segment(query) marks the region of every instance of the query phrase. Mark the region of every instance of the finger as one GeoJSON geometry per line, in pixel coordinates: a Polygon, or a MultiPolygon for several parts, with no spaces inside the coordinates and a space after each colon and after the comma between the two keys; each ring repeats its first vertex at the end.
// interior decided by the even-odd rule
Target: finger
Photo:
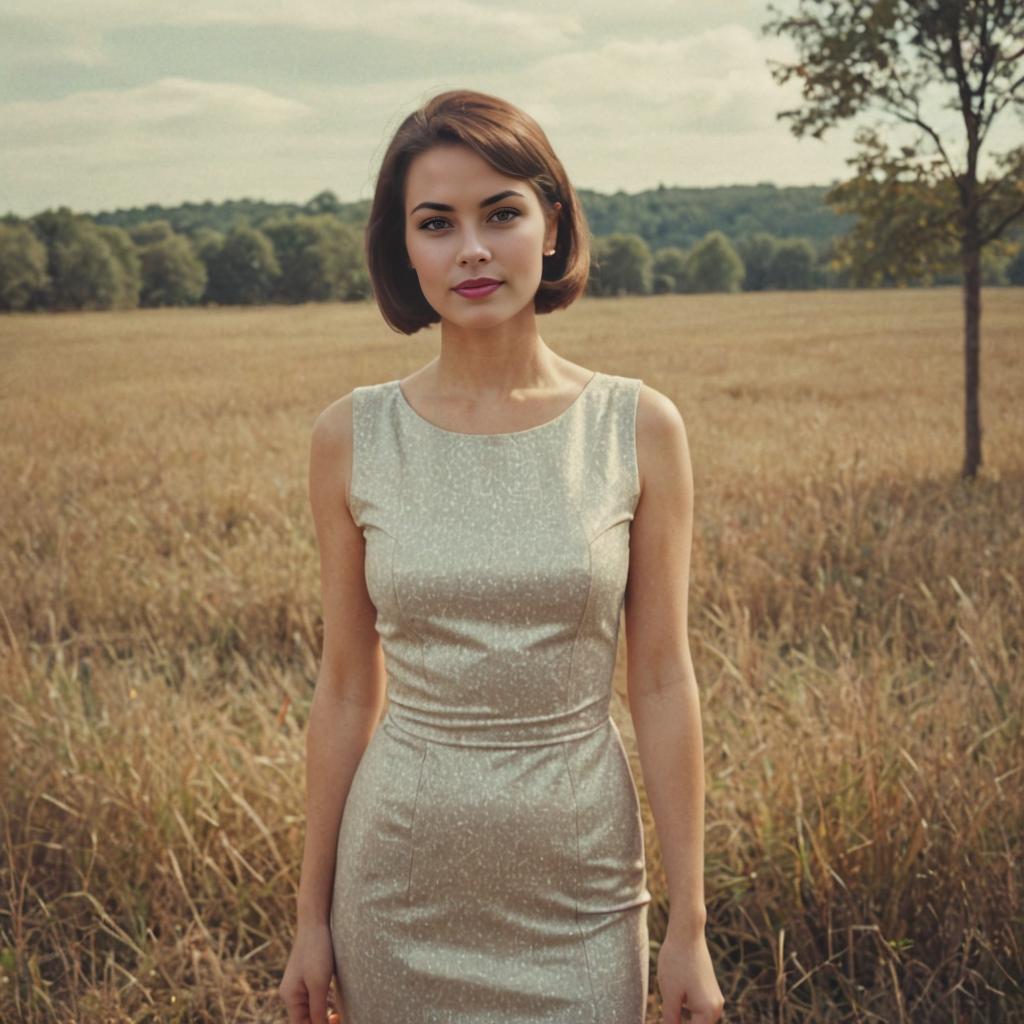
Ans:
{"type": "Polygon", "coordinates": [[[309,991],[310,1001],[309,999],[310,1017],[313,1024],[324,1024],[328,1019],[327,988],[314,988],[309,991]]]}
{"type": "Polygon", "coordinates": [[[663,1024],[680,1024],[681,1020],[689,1020],[688,1011],[677,1002],[663,1001],[663,1024]]]}
{"type": "Polygon", "coordinates": [[[308,1009],[303,999],[290,994],[285,1000],[288,1016],[288,1024],[305,1024],[308,1020],[308,1009]]]}
{"type": "Polygon", "coordinates": [[[684,1022],[691,1021],[693,1016],[692,1011],[680,1002],[667,1003],[664,1008],[664,1024],[681,1024],[684,1022]]]}

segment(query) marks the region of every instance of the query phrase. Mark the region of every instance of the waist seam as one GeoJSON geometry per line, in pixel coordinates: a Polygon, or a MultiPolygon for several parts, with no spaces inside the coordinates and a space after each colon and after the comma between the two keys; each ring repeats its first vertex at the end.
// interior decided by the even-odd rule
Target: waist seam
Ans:
{"type": "Polygon", "coordinates": [[[487,749],[548,746],[574,742],[586,738],[606,726],[613,720],[608,716],[590,728],[562,736],[537,740],[511,740],[491,739],[480,742],[445,739],[409,728],[398,721],[392,714],[389,707],[381,722],[381,726],[390,726],[405,734],[423,742],[463,748],[487,749]]]}

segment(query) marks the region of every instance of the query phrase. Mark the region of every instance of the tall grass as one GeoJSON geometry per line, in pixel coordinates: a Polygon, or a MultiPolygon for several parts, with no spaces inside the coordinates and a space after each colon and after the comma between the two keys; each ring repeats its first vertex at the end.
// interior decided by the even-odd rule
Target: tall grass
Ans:
{"type": "MultiPolygon", "coordinates": [[[[590,300],[540,321],[543,335],[558,350],[589,367],[641,377],[676,400],[688,424],[697,500],[690,606],[690,638],[702,694],[707,768],[707,930],[731,1021],[1024,1021],[1022,920],[1024,539],[1023,293],[986,291],[982,373],[985,467],[975,483],[960,482],[962,420],[959,292],[943,290],[590,300]]],[[[403,375],[436,352],[437,334],[398,339],[370,305],[9,317],[0,320],[0,656],[0,1021],[283,1021],[275,990],[289,950],[303,831],[303,730],[317,668],[321,630],[316,552],[305,492],[309,429],[318,410],[354,385],[403,375]]],[[[661,1020],[653,966],[665,921],[664,880],[656,835],[645,803],[651,892],[651,1023],[661,1020]]],[[[631,745],[621,649],[615,717],[631,745]]]]}

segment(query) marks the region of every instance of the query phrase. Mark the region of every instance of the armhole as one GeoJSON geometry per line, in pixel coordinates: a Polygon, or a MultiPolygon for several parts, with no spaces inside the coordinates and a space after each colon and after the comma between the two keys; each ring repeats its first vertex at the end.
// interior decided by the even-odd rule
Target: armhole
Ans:
{"type": "Polygon", "coordinates": [[[357,475],[361,468],[362,455],[360,441],[361,427],[360,423],[362,398],[362,386],[357,386],[352,391],[351,411],[352,415],[352,421],[349,477],[346,494],[346,501],[350,515],[357,526],[362,527],[358,494],[358,482],[357,475]]]}
{"type": "Polygon", "coordinates": [[[631,508],[634,514],[640,499],[640,476],[637,446],[637,432],[636,428],[639,397],[643,384],[643,380],[639,378],[633,378],[630,390],[630,401],[627,412],[626,421],[629,426],[628,432],[629,440],[628,446],[632,493],[631,508]]]}

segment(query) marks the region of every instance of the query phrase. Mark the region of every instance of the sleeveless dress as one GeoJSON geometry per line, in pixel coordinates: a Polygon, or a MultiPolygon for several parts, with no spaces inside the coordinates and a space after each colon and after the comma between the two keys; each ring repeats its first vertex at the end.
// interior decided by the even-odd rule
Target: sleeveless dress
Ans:
{"type": "Polygon", "coordinates": [[[629,530],[639,496],[634,424],[641,380],[597,372],[563,413],[534,428],[495,435],[447,431],[417,414],[395,380],[354,388],[350,508],[365,537],[365,576],[387,669],[387,707],[352,779],[339,830],[330,929],[346,1024],[643,1024],[649,979],[648,892],[640,803],[621,735],[610,715],[613,675],[629,557],[629,530]]]}

